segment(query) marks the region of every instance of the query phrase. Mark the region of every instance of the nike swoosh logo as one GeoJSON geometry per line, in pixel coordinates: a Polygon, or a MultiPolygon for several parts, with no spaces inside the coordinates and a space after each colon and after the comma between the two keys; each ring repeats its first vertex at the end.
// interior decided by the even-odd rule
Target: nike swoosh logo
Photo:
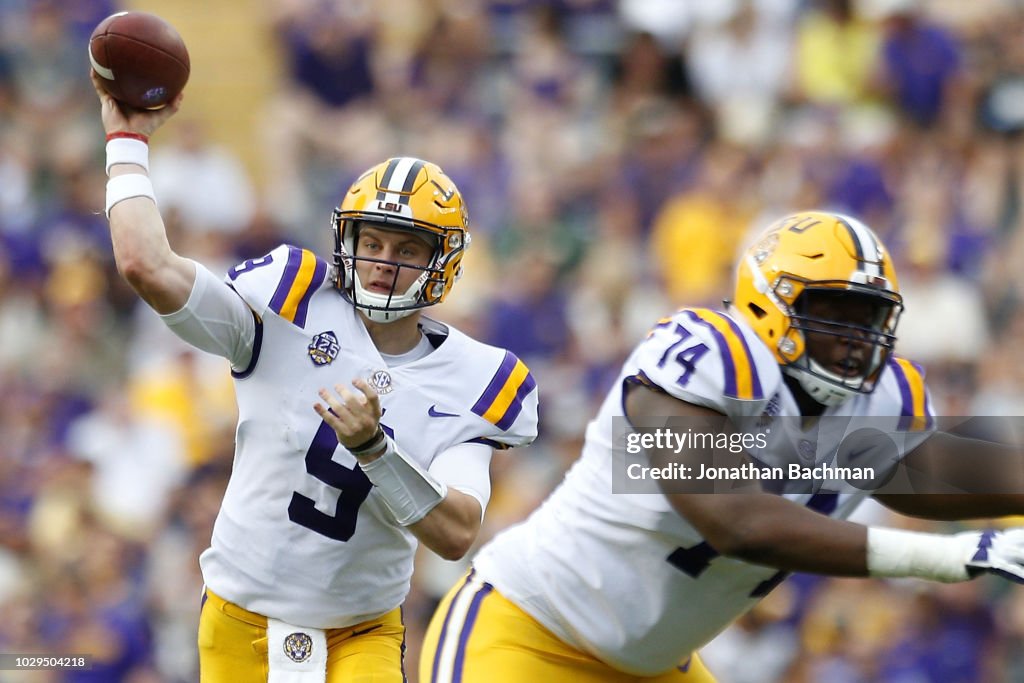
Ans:
{"type": "Polygon", "coordinates": [[[432,405],[428,410],[428,415],[431,417],[458,417],[458,414],[444,412],[436,410],[436,405],[432,405]]]}

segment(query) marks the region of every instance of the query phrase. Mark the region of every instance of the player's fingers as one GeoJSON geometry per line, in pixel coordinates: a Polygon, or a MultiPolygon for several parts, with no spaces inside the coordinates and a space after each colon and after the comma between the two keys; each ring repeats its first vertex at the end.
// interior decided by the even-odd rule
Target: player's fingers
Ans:
{"type": "Polygon", "coordinates": [[[355,394],[343,386],[335,385],[335,390],[340,398],[340,410],[343,410],[346,416],[348,426],[353,434],[359,432],[376,429],[380,416],[369,407],[364,396],[355,394]]]}
{"type": "Polygon", "coordinates": [[[95,89],[101,100],[109,96],[101,85],[100,77],[94,69],[90,68],[90,79],[95,89]]]}
{"type": "Polygon", "coordinates": [[[179,93],[173,100],[152,114],[153,121],[152,126],[154,130],[165,122],[179,110],[183,99],[183,93],[179,93]]]}
{"type": "Polygon", "coordinates": [[[182,90],[168,105],[168,107],[171,111],[173,113],[177,112],[180,108],[183,102],[185,96],[182,90]]]}
{"type": "Polygon", "coordinates": [[[351,415],[347,416],[343,407],[336,410],[320,403],[315,403],[314,409],[327,425],[333,429],[339,441],[343,444],[355,434],[359,432],[361,428],[354,424],[351,415]]]}
{"type": "Polygon", "coordinates": [[[108,109],[117,110],[118,108],[116,101],[103,87],[99,77],[94,70],[90,70],[90,77],[95,91],[101,102],[102,107],[104,111],[108,109]]]}
{"type": "Polygon", "coordinates": [[[315,412],[334,429],[339,422],[335,413],[326,406],[320,403],[315,403],[313,406],[315,412]]]}
{"type": "Polygon", "coordinates": [[[346,386],[339,384],[334,385],[334,390],[344,403],[348,404],[352,407],[361,406],[364,402],[361,396],[358,396],[351,391],[346,386]]]}
{"type": "Polygon", "coordinates": [[[353,426],[358,430],[376,429],[380,418],[379,406],[371,403],[367,396],[362,393],[356,394],[344,386],[336,385],[335,389],[343,399],[346,407],[350,412],[354,420],[353,426]]]}
{"type": "Polygon", "coordinates": [[[324,400],[332,414],[341,426],[347,426],[353,419],[351,411],[344,403],[325,389],[321,388],[318,392],[319,396],[324,400]]]}
{"type": "Polygon", "coordinates": [[[355,393],[343,385],[336,385],[335,388],[338,394],[352,411],[364,412],[369,405],[369,399],[362,393],[355,393]]]}
{"type": "Polygon", "coordinates": [[[357,378],[352,381],[352,385],[361,391],[361,396],[365,398],[366,404],[370,406],[374,409],[375,413],[379,415],[380,404],[379,395],[375,388],[361,378],[357,378]]]}

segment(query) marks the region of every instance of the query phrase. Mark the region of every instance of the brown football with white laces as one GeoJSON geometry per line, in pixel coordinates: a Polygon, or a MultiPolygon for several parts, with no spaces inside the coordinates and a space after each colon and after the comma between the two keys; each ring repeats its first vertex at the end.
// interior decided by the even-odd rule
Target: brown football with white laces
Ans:
{"type": "Polygon", "coordinates": [[[141,109],[159,109],[175,98],[185,86],[190,74],[190,63],[187,49],[177,30],[162,18],[150,13],[135,11],[115,13],[101,21],[94,30],[89,42],[89,56],[93,70],[99,75],[104,88],[114,99],[130,107],[141,109]]]}

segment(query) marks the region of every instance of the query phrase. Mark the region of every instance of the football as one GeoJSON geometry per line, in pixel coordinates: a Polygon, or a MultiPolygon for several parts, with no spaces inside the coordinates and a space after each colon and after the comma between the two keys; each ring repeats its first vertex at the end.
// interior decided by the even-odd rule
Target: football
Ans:
{"type": "Polygon", "coordinates": [[[175,98],[185,86],[190,73],[189,55],[181,37],[174,27],[156,15],[137,11],[127,11],[114,14],[101,21],[94,30],[89,40],[89,56],[93,70],[98,74],[105,89],[114,99],[130,107],[141,109],[159,109],[175,98]]]}

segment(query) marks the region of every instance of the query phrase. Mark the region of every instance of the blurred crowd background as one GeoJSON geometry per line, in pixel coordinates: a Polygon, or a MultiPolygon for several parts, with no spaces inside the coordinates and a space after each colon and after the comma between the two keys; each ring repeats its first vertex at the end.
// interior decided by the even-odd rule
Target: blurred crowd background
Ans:
{"type": "MultiPolygon", "coordinates": [[[[1009,0],[231,0],[211,4],[194,0],[0,0],[0,652],[90,653],[94,670],[67,674],[0,671],[0,681],[176,683],[196,680],[195,638],[201,583],[196,557],[206,546],[231,463],[235,411],[226,362],[190,350],[165,330],[116,275],[104,216],[103,136],[87,74],[86,41],[97,21],[118,9],[146,9],[173,21],[191,48],[193,73],[182,112],[153,139],[152,174],[174,248],[220,271],[288,241],[330,256],[329,215],[355,174],[392,154],[418,155],[438,162],[460,186],[470,209],[473,240],[465,277],[435,315],[484,340],[510,348],[534,369],[542,394],[542,436],[533,447],[495,456],[495,487],[483,537],[525,516],[552,488],[578,453],[583,429],[629,350],[658,317],[683,305],[718,305],[731,289],[731,264],[749,234],[786,212],[828,206],[862,217],[894,251],[907,304],[897,351],[926,365],[935,406],[945,415],[1024,415],[1024,368],[1017,345],[1024,339],[1024,2],[1009,0]]],[[[992,579],[945,587],[913,581],[833,580],[798,575],[707,648],[704,655],[722,683],[1003,683],[1024,680],[1024,592],[992,579]]],[[[464,566],[421,553],[406,610],[411,681],[424,622],[464,566]]],[[[914,528],[957,529],[899,519],[871,506],[859,519],[914,528]]]]}

